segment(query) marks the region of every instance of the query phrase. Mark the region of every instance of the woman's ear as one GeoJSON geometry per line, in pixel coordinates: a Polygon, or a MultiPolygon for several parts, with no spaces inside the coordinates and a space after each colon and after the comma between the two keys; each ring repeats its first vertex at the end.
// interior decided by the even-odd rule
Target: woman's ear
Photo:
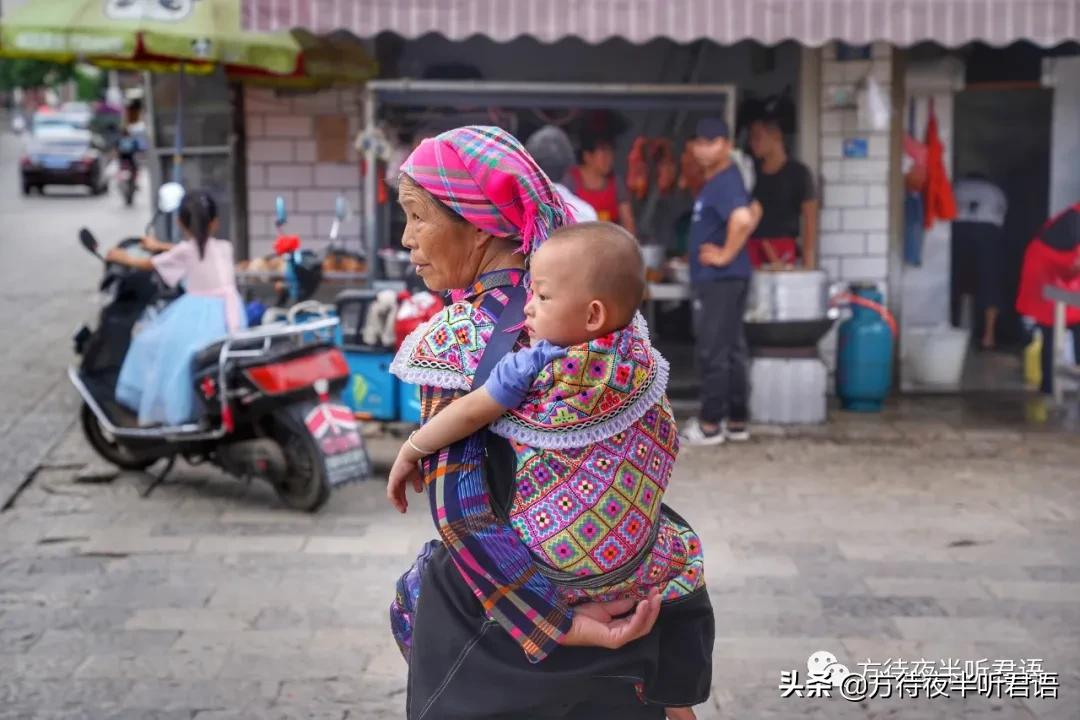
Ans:
{"type": "Polygon", "coordinates": [[[469,227],[473,234],[473,240],[475,247],[479,250],[483,250],[485,246],[493,240],[494,236],[488,232],[475,226],[470,225],[469,227]]]}
{"type": "Polygon", "coordinates": [[[597,332],[606,326],[608,319],[608,312],[606,306],[598,299],[594,299],[588,304],[585,329],[591,333],[597,332]]]}

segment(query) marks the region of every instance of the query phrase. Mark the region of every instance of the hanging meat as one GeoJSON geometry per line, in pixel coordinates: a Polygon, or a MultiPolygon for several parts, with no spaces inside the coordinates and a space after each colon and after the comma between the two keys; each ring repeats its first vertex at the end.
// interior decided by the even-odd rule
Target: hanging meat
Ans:
{"type": "Polygon", "coordinates": [[[648,190],[648,178],[649,170],[647,154],[650,140],[644,136],[639,136],[634,141],[628,157],[627,187],[631,196],[639,200],[643,199],[646,195],[648,190]]]}
{"type": "Polygon", "coordinates": [[[673,154],[673,146],[671,140],[664,138],[657,138],[652,141],[652,155],[655,160],[657,177],[657,186],[661,194],[667,194],[674,188],[678,177],[678,172],[673,154]]]}
{"type": "Polygon", "coordinates": [[[704,174],[700,166],[693,156],[691,144],[687,143],[684,147],[680,162],[680,175],[678,183],[679,189],[686,191],[692,196],[696,197],[705,183],[704,174]]]}

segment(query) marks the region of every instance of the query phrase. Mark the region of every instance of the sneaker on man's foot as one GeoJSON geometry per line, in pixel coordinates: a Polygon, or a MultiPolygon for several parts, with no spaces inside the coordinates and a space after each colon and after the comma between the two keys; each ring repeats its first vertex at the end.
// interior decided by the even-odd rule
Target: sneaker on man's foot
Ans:
{"type": "Polygon", "coordinates": [[[692,418],[685,426],[680,433],[680,439],[685,444],[693,446],[713,446],[722,444],[725,440],[724,434],[722,428],[718,428],[710,433],[703,428],[698,418],[692,418]]]}
{"type": "Polygon", "coordinates": [[[722,432],[726,440],[734,442],[744,442],[751,439],[747,421],[733,421],[726,419],[722,423],[722,432]]]}

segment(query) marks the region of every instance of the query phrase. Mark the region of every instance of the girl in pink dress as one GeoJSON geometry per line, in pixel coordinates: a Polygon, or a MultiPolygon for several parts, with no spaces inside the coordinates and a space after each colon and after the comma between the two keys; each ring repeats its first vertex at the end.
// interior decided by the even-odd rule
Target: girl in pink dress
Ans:
{"type": "Polygon", "coordinates": [[[202,348],[234,331],[247,327],[235,279],[232,243],[212,237],[218,225],[216,204],[207,192],[195,191],[186,195],[179,209],[178,220],[185,239],[174,245],[161,243],[151,238],[144,239],[143,246],[150,251],[166,250],[151,257],[136,257],[116,247],[107,254],[108,261],[147,271],[155,271],[170,288],[183,283],[185,293],[171,304],[147,327],[134,337],[119,374],[116,392],[117,401],[137,412],[139,424],[179,425],[192,419],[195,413],[195,392],[190,367],[193,356],[202,348]]]}

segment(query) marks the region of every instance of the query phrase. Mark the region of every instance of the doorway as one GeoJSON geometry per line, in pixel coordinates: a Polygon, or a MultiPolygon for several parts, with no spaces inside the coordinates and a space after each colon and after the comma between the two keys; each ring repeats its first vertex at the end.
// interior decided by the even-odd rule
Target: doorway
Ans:
{"type": "MultiPolygon", "coordinates": [[[[1028,242],[1048,217],[1050,192],[1050,154],[1053,90],[1025,84],[1021,86],[972,86],[954,96],[954,183],[972,175],[988,180],[999,187],[1007,199],[1008,207],[999,241],[979,244],[979,252],[993,251],[995,261],[991,272],[999,284],[990,297],[996,297],[999,310],[996,328],[996,351],[969,353],[963,381],[963,389],[978,391],[1023,389],[1020,350],[1027,341],[1026,333],[1014,307],[1023,255],[1028,242]]],[[[971,295],[961,296],[959,290],[968,288],[963,276],[971,259],[953,256],[957,262],[951,270],[954,323],[970,329],[975,349],[983,335],[985,314],[971,295]]]]}

